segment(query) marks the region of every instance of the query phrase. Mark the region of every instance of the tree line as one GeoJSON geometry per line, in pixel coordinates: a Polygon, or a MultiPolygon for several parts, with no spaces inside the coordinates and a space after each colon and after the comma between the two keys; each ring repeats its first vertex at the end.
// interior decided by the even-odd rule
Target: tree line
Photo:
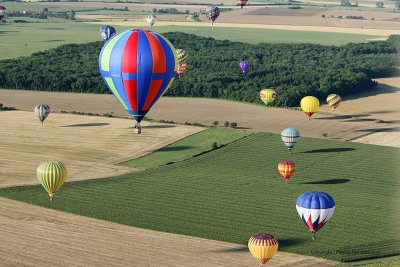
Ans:
{"type": "MultiPolygon", "coordinates": [[[[328,94],[335,93],[345,96],[374,88],[376,84],[372,78],[391,76],[397,71],[398,62],[399,36],[391,36],[388,40],[338,46],[328,46],[308,44],[262,44],[254,45],[226,40],[222,41],[183,33],[176,32],[164,34],[176,48],[185,49],[188,53],[187,68],[180,78],[177,77],[166,94],[168,96],[217,98],[254,103],[262,103],[259,99],[259,90],[266,88],[275,88],[278,94],[274,106],[297,106],[304,95],[312,95],[324,100],[328,94]],[[251,70],[243,75],[239,68],[239,61],[247,60],[251,62],[251,70]]],[[[0,88],[95,93],[110,93],[104,83],[98,69],[98,56],[103,44],[101,41],[92,43],[63,45],[57,48],[35,53],[28,57],[0,61],[0,88]]]]}

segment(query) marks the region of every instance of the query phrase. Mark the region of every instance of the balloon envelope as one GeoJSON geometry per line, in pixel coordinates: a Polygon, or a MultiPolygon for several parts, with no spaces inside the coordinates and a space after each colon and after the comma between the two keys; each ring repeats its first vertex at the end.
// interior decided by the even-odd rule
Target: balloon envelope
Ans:
{"type": "Polygon", "coordinates": [[[241,6],[241,8],[242,10],[244,5],[245,6],[247,4],[248,0],[237,0],[236,3],[237,6],[241,6]]]}
{"type": "Polygon", "coordinates": [[[319,100],[315,97],[311,96],[307,96],[303,98],[302,99],[300,104],[301,108],[309,118],[310,119],[313,114],[318,110],[319,106],[319,100]]]}
{"type": "Polygon", "coordinates": [[[241,61],[239,65],[242,72],[245,73],[249,71],[250,69],[250,62],[248,61],[241,61]]]}
{"type": "Polygon", "coordinates": [[[248,245],[249,250],[253,256],[259,260],[261,264],[264,264],[268,262],[276,253],[278,249],[278,242],[273,235],[269,234],[265,234],[261,233],[262,234],[257,234],[252,236],[249,240],[248,245]]]}
{"type": "Polygon", "coordinates": [[[300,133],[297,129],[293,128],[286,128],[288,129],[284,129],[281,133],[281,138],[288,150],[291,151],[300,138],[300,133]]]}
{"type": "Polygon", "coordinates": [[[275,91],[276,90],[270,89],[264,89],[260,91],[260,98],[263,102],[264,104],[269,105],[276,99],[277,95],[275,91]]]}
{"type": "Polygon", "coordinates": [[[330,94],[327,98],[327,100],[326,100],[329,106],[333,110],[335,110],[339,105],[341,101],[341,97],[339,95],[335,94],[330,94]]]}
{"type": "Polygon", "coordinates": [[[175,49],[169,41],[163,36],[149,30],[136,29],[124,31],[118,34],[105,44],[102,49],[99,58],[99,68],[104,81],[108,87],[122,105],[132,116],[139,123],[158,99],[168,88],[176,75],[177,67],[177,57],[175,49]]]}
{"type": "Polygon", "coordinates": [[[6,14],[6,7],[2,6],[0,6],[0,23],[5,16],[6,14]]]}
{"type": "Polygon", "coordinates": [[[147,23],[151,26],[153,26],[156,21],[157,17],[154,15],[148,15],[146,18],[147,23]]]}
{"type": "Polygon", "coordinates": [[[297,200],[296,205],[297,212],[304,223],[312,233],[315,240],[315,235],[331,218],[334,212],[335,208],[335,202],[333,198],[327,193],[314,191],[315,192],[305,192],[300,195],[297,200]]]}
{"type": "Polygon", "coordinates": [[[188,56],[187,52],[186,51],[181,49],[178,49],[176,50],[178,58],[178,63],[179,65],[186,61],[188,56]]]}
{"type": "Polygon", "coordinates": [[[53,199],[55,195],[59,190],[64,183],[67,177],[67,170],[64,164],[60,162],[50,161],[46,161],[38,166],[37,171],[37,176],[43,187],[45,188],[49,195],[51,200],[53,199]]]}
{"type": "Polygon", "coordinates": [[[113,36],[116,34],[116,31],[114,27],[110,26],[103,26],[102,28],[101,26],[100,32],[101,38],[106,41],[107,41],[113,36]]]}
{"type": "Polygon", "coordinates": [[[209,20],[211,20],[212,24],[213,24],[213,23],[218,17],[220,13],[220,11],[218,7],[213,5],[214,6],[210,6],[206,9],[205,13],[209,20]]]}
{"type": "Polygon", "coordinates": [[[295,171],[296,167],[295,163],[292,162],[292,161],[282,160],[278,165],[278,170],[281,175],[284,179],[286,181],[290,180],[289,179],[295,171]]]}
{"type": "Polygon", "coordinates": [[[50,112],[50,107],[48,105],[43,104],[35,106],[34,111],[35,115],[39,118],[40,122],[43,124],[44,121],[48,116],[50,112]]]}
{"type": "Polygon", "coordinates": [[[180,76],[185,70],[187,66],[187,64],[188,63],[184,62],[178,66],[177,74],[180,76]]]}

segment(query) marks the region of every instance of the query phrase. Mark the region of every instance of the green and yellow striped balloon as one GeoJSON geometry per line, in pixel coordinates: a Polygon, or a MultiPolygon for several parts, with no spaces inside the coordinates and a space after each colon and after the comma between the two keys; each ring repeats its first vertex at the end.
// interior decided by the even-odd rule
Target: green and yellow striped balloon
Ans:
{"type": "Polygon", "coordinates": [[[50,161],[46,161],[38,166],[37,171],[37,176],[39,180],[50,196],[50,200],[53,200],[54,197],[64,183],[67,177],[67,170],[64,164],[60,162],[50,161]]]}
{"type": "Polygon", "coordinates": [[[178,58],[178,64],[180,65],[184,62],[186,62],[188,55],[186,51],[181,49],[177,49],[176,51],[178,58]]]}

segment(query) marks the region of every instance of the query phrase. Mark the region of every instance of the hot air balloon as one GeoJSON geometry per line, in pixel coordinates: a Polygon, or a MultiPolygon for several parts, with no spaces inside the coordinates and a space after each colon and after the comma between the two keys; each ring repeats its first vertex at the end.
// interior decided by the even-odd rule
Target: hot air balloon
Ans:
{"type": "Polygon", "coordinates": [[[39,119],[43,126],[44,119],[45,120],[47,118],[50,112],[50,107],[48,105],[42,104],[41,105],[37,105],[34,109],[34,112],[35,114],[39,119]]]}
{"type": "Polygon", "coordinates": [[[6,14],[6,7],[2,6],[0,6],[0,23],[5,16],[6,14]]]}
{"type": "Polygon", "coordinates": [[[46,161],[38,166],[37,171],[37,176],[39,180],[48,193],[51,201],[52,201],[55,195],[59,190],[64,183],[67,177],[67,170],[64,164],[60,162],[50,161],[46,161]]]}
{"type": "Polygon", "coordinates": [[[303,110],[310,120],[311,116],[318,110],[319,106],[319,101],[316,97],[310,96],[305,96],[301,101],[300,105],[302,110],[303,110]]]}
{"type": "Polygon", "coordinates": [[[268,262],[276,253],[278,249],[278,242],[273,235],[269,234],[260,233],[260,234],[253,235],[249,240],[248,245],[248,247],[252,255],[259,260],[261,264],[264,264],[268,262]]]}
{"type": "Polygon", "coordinates": [[[153,26],[157,19],[158,18],[154,15],[148,15],[146,19],[147,23],[151,26],[153,26]]]}
{"type": "Polygon", "coordinates": [[[179,75],[179,78],[181,74],[185,71],[187,64],[188,63],[184,62],[178,66],[177,74],[179,75]]]}
{"type": "Polygon", "coordinates": [[[180,65],[184,62],[186,62],[188,55],[186,51],[181,49],[177,49],[176,51],[178,58],[178,64],[180,65]]]}
{"type": "Polygon", "coordinates": [[[244,74],[250,70],[250,62],[246,61],[241,61],[239,65],[241,70],[243,73],[244,74]]]}
{"type": "Polygon", "coordinates": [[[329,108],[330,106],[333,112],[339,105],[341,101],[341,97],[339,95],[335,94],[330,94],[327,98],[327,100],[326,100],[329,106],[329,108]]]}
{"type": "Polygon", "coordinates": [[[100,33],[101,37],[104,41],[108,41],[110,38],[116,34],[116,31],[114,27],[110,26],[103,26],[102,28],[101,26],[100,33]]]}
{"type": "Polygon", "coordinates": [[[296,165],[292,161],[282,160],[278,165],[278,170],[279,172],[282,176],[286,182],[287,182],[292,175],[295,171],[296,165]]]}
{"type": "Polygon", "coordinates": [[[291,128],[286,128],[288,129],[284,129],[281,133],[281,136],[282,140],[289,151],[289,153],[300,138],[300,133],[297,129],[291,128]]]}
{"type": "Polygon", "coordinates": [[[103,46],[99,58],[99,68],[104,81],[108,87],[125,109],[131,114],[138,124],[138,133],[141,133],[140,123],[144,117],[154,104],[165,92],[171,84],[176,74],[178,65],[176,51],[172,44],[163,36],[148,30],[134,29],[119,33],[103,46]]]}
{"type": "Polygon", "coordinates": [[[211,20],[213,26],[214,21],[218,18],[218,17],[220,13],[220,11],[218,7],[214,5],[211,6],[210,6],[206,9],[205,13],[209,20],[211,20]]]}
{"type": "Polygon", "coordinates": [[[272,89],[264,89],[260,91],[260,97],[261,99],[267,106],[271,104],[275,100],[277,95],[275,91],[272,89]]]}
{"type": "Polygon", "coordinates": [[[316,238],[315,235],[331,218],[334,212],[335,208],[335,203],[333,198],[329,194],[322,192],[318,192],[305,192],[300,195],[297,200],[296,204],[296,208],[299,215],[305,224],[311,232],[314,240],[316,238]]]}
{"type": "Polygon", "coordinates": [[[241,6],[241,8],[242,10],[244,5],[245,6],[247,4],[248,0],[237,0],[236,3],[237,6],[241,6]]]}

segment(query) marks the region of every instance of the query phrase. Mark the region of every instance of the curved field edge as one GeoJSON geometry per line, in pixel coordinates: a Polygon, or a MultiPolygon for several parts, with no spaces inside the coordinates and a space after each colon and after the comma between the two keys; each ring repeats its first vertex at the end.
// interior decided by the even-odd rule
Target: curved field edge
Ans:
{"type": "Polygon", "coordinates": [[[122,165],[138,168],[151,168],[174,163],[194,157],[198,156],[201,154],[207,153],[215,149],[218,149],[230,143],[238,140],[251,134],[249,132],[220,128],[210,128],[201,132],[195,133],[169,145],[159,149],[147,155],[120,163],[122,165]]]}
{"type": "Polygon", "coordinates": [[[138,227],[242,244],[246,244],[248,237],[257,232],[268,232],[274,234],[280,242],[280,250],[348,262],[362,259],[382,257],[400,253],[399,216],[395,204],[399,202],[398,191],[400,184],[396,160],[400,150],[395,148],[310,138],[302,138],[292,154],[288,154],[281,142],[279,134],[260,133],[242,139],[224,147],[191,159],[141,172],[103,179],[67,183],[51,204],[41,186],[29,186],[0,189],[1,196],[59,210],[138,227]],[[336,211],[331,221],[318,233],[317,240],[313,241],[308,231],[299,218],[295,208],[296,199],[302,192],[311,190],[325,191],[332,195],[336,202],[336,211]],[[293,160],[297,165],[297,172],[287,184],[282,181],[276,170],[277,163],[282,159],[293,160]]]}

